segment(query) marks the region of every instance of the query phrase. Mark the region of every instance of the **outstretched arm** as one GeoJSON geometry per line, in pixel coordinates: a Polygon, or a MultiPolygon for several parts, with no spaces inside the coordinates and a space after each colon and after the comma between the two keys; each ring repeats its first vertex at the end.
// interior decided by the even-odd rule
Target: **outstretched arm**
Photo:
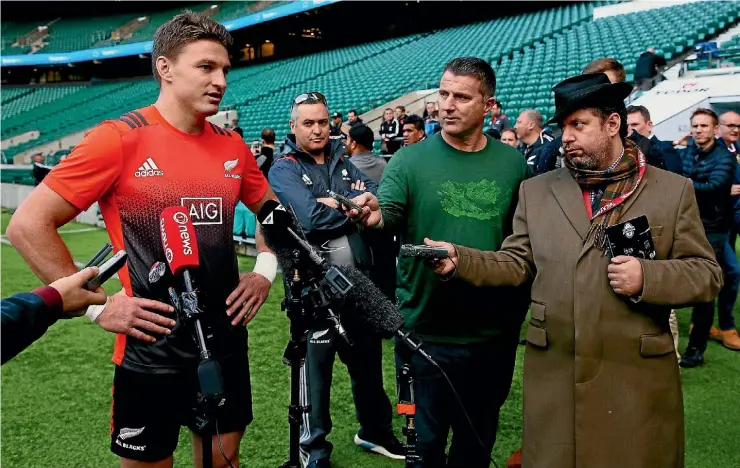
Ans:
{"type": "Polygon", "coordinates": [[[440,261],[435,268],[435,272],[442,275],[449,275],[453,274],[470,283],[477,286],[516,286],[527,282],[534,274],[535,268],[528,230],[524,184],[521,184],[519,194],[519,202],[516,209],[513,221],[513,233],[505,239],[499,252],[486,252],[466,247],[443,242],[438,242],[425,239],[425,244],[435,246],[448,248],[449,258],[440,261]]]}

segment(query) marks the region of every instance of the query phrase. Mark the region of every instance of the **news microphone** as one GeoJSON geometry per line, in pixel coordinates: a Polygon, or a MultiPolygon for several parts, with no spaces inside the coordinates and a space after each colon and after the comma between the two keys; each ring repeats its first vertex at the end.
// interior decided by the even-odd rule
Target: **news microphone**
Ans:
{"type": "Polygon", "coordinates": [[[178,276],[182,274],[184,279],[186,292],[194,291],[190,270],[199,268],[199,255],[197,241],[194,228],[187,211],[183,206],[165,208],[160,215],[160,235],[166,260],[173,275],[178,276]]]}

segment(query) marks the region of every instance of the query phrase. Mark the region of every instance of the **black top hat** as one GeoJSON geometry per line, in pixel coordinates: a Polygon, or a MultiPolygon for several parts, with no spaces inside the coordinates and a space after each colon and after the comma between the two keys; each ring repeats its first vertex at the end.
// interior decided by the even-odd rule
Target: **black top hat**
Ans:
{"type": "Polygon", "coordinates": [[[583,74],[568,78],[554,86],[556,113],[547,123],[561,123],[567,116],[580,109],[595,107],[612,106],[617,107],[624,106],[624,99],[628,97],[632,90],[632,85],[625,83],[611,83],[605,73],[594,73],[592,74],[583,74]]]}

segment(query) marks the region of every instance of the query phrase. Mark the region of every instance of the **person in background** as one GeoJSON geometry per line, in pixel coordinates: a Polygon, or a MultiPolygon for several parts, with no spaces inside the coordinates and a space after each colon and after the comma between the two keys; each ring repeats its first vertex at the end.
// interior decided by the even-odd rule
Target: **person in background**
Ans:
{"type": "Polygon", "coordinates": [[[346,137],[342,130],[342,114],[338,112],[334,112],[331,117],[330,130],[330,139],[334,140],[335,139],[345,139],[346,137]]]}
{"type": "Polygon", "coordinates": [[[496,101],[492,110],[492,115],[490,128],[498,131],[501,136],[504,130],[508,129],[513,128],[511,123],[507,116],[502,112],[502,105],[500,102],[496,101]]]}
{"type": "Polygon", "coordinates": [[[724,145],[738,162],[731,190],[735,212],[733,226],[730,232],[730,237],[729,241],[731,249],[735,252],[735,245],[738,232],[740,232],[740,155],[738,152],[738,138],[740,135],[740,114],[733,111],[729,111],[720,115],[719,119],[720,123],[719,130],[719,142],[724,145]]]}
{"type": "Polygon", "coordinates": [[[237,119],[233,119],[231,123],[231,127],[233,131],[243,137],[243,132],[242,128],[238,125],[238,121],[237,119]]]}
{"type": "Polygon", "coordinates": [[[105,304],[107,297],[104,290],[100,287],[93,291],[87,290],[84,286],[87,281],[95,278],[100,270],[96,267],[90,267],[72,275],[58,279],[47,286],[38,287],[29,293],[22,293],[3,299],[1,303],[2,323],[1,357],[3,365],[29,346],[43,335],[49,327],[59,319],[67,319],[84,315],[87,306],[105,304]]]}
{"type": "Polygon", "coordinates": [[[33,155],[32,160],[32,174],[35,181],[35,185],[39,185],[50,171],[51,171],[52,167],[45,165],[44,162],[45,159],[43,153],[38,153],[33,155]]]}
{"type": "Polygon", "coordinates": [[[380,126],[379,133],[382,143],[383,154],[393,155],[400,147],[401,143],[397,138],[397,137],[401,129],[399,122],[394,116],[393,109],[388,108],[384,110],[383,121],[380,126]]]}
{"type": "Polygon", "coordinates": [[[258,166],[266,179],[268,175],[274,159],[275,143],[276,136],[274,130],[270,128],[264,128],[261,134],[261,146],[260,155],[257,159],[258,166]]]}
{"type": "Polygon", "coordinates": [[[723,113],[719,117],[719,143],[721,144],[736,158],[740,156],[738,146],[738,140],[740,136],[740,113],[733,111],[728,111],[723,113]]]}
{"type": "Polygon", "coordinates": [[[436,107],[436,103],[431,102],[426,103],[426,108],[424,112],[423,118],[425,125],[425,134],[429,136],[433,135],[441,130],[441,126],[439,122],[439,112],[436,107]]]}
{"type": "Polygon", "coordinates": [[[424,112],[422,116],[425,121],[429,117],[433,115],[437,110],[436,103],[432,101],[430,101],[425,103],[425,108],[424,112]]]}
{"type": "Polygon", "coordinates": [[[357,111],[353,109],[349,111],[348,116],[349,120],[348,120],[347,124],[349,127],[353,127],[359,125],[363,125],[364,123],[360,117],[358,116],[357,111]]]}
{"type": "MultiPolygon", "coordinates": [[[[386,296],[390,300],[395,302],[396,271],[396,258],[400,248],[400,244],[391,233],[375,230],[363,230],[362,235],[363,240],[372,252],[373,256],[373,263],[369,270],[371,279],[386,296]]],[[[379,185],[387,163],[385,159],[377,156],[371,152],[374,136],[373,131],[365,125],[351,128],[347,141],[347,152],[350,156],[349,161],[353,164],[364,174],[379,185]]]]}
{"type": "Polygon", "coordinates": [[[515,129],[510,128],[503,131],[500,138],[501,142],[508,145],[518,149],[520,143],[515,129]]]}
{"type": "Polygon", "coordinates": [[[542,115],[534,109],[522,111],[516,121],[515,128],[520,141],[524,146],[524,155],[527,163],[533,174],[538,174],[537,169],[537,164],[548,144],[553,141],[553,137],[548,134],[545,130],[542,115]]]}
{"type": "Polygon", "coordinates": [[[724,274],[724,286],[718,297],[719,306],[718,311],[720,331],[713,327],[714,315],[714,300],[694,304],[692,316],[693,326],[690,331],[689,343],[679,362],[682,367],[692,368],[703,364],[708,339],[711,333],[722,341],[728,349],[740,350],[740,338],[734,327],[733,307],[737,298],[740,275],[737,259],[729,245],[729,232],[733,220],[734,208],[732,203],[731,188],[737,164],[736,160],[715,138],[718,122],[717,114],[706,108],[697,108],[691,116],[691,130],[693,142],[681,151],[683,167],[683,175],[692,181],[704,231],[724,274]]]}
{"type": "Polygon", "coordinates": [[[664,57],[656,54],[655,49],[651,47],[641,54],[637,60],[635,68],[635,85],[641,90],[648,90],[655,86],[661,80],[660,69],[666,65],[666,61],[664,57]]]}
{"type": "Polygon", "coordinates": [[[379,184],[384,170],[387,163],[383,158],[379,157],[372,153],[372,149],[375,137],[373,131],[367,126],[363,125],[354,127],[350,130],[346,143],[347,153],[350,157],[349,160],[363,173],[376,183],[379,184]]]}
{"type": "Polygon", "coordinates": [[[401,105],[396,107],[394,113],[395,117],[399,122],[400,125],[403,126],[405,122],[405,120],[407,116],[406,112],[406,108],[401,105]]]}
{"type": "Polygon", "coordinates": [[[682,172],[682,164],[680,155],[671,142],[659,140],[652,132],[653,126],[648,109],[643,106],[629,106],[627,109],[627,120],[630,133],[629,136],[645,154],[648,164],[679,174],[682,172]]]}
{"type": "Polygon", "coordinates": [[[419,116],[413,114],[406,117],[403,127],[403,138],[404,146],[409,146],[419,142],[424,141],[427,137],[425,133],[425,124],[419,116]]]}

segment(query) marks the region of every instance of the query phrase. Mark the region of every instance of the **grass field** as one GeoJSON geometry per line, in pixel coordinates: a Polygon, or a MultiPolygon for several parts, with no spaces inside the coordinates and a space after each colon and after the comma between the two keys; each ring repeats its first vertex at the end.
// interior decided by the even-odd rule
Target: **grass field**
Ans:
{"type": "MultiPolygon", "coordinates": [[[[114,337],[83,318],[56,323],[41,339],[2,368],[2,465],[8,468],[35,467],[76,468],[116,467],[117,459],[109,450],[109,422],[113,366],[110,360],[114,337]]],[[[734,353],[710,342],[705,365],[698,369],[683,371],[686,422],[687,468],[740,468],[740,353],[734,353]]],[[[248,429],[241,447],[242,466],[250,468],[275,468],[285,460],[288,445],[287,406],[289,399],[289,369],[280,362],[288,336],[288,321],[280,310],[281,288],[275,287],[270,297],[250,326],[250,352],[255,420],[248,429]]],[[[335,446],[332,462],[335,468],[369,468],[402,467],[404,463],[365,453],[351,442],[357,428],[346,369],[338,363],[335,367],[331,409],[335,428],[329,438],[335,446]]],[[[511,395],[503,408],[494,456],[500,466],[521,443],[521,392],[523,347],[520,347],[511,395]]],[[[11,245],[2,244],[0,248],[2,273],[0,285],[3,297],[32,289],[40,284],[11,245]]],[[[108,238],[103,230],[62,234],[76,261],[85,262],[108,238]]],[[[183,429],[175,458],[175,467],[192,466],[190,437],[183,429]]],[[[392,350],[390,343],[384,343],[384,379],[388,395],[395,395],[392,350]]],[[[690,313],[683,309],[680,313],[681,349],[685,348],[690,313]]],[[[121,288],[114,279],[105,284],[109,294],[121,288]]],[[[251,271],[251,259],[239,258],[242,270],[251,271]]],[[[10,215],[3,213],[0,228],[3,234],[10,215]]],[[[72,223],[62,229],[73,230],[87,227],[72,223]]],[[[403,419],[396,416],[399,436],[403,419]]]]}

